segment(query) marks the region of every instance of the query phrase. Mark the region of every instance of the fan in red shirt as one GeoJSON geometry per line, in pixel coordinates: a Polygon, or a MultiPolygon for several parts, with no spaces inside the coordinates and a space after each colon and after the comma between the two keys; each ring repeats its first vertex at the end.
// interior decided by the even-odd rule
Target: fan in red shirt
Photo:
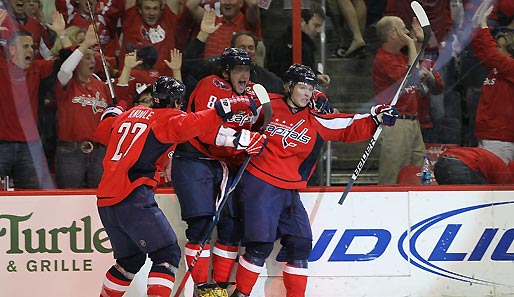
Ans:
{"type": "Polygon", "coordinates": [[[96,36],[92,25],[90,25],[83,42],[63,63],[57,75],[58,79],[55,88],[57,107],[57,123],[58,140],[55,160],[56,180],[59,188],[97,188],[103,171],[102,162],[106,148],[101,144],[94,142],[94,134],[97,126],[100,122],[100,117],[108,105],[112,103],[112,98],[106,84],[93,74],[95,67],[94,51],[90,48],[97,43],[96,36]]]}
{"type": "Polygon", "coordinates": [[[123,64],[123,60],[125,53],[140,49],[145,46],[154,45],[158,51],[158,58],[155,67],[162,75],[171,75],[164,61],[175,47],[175,27],[177,16],[170,8],[164,0],[143,0],[139,1],[133,0],[127,0],[125,4],[125,12],[122,17],[122,23],[123,39],[121,49],[120,64],[123,64]]]}
{"type": "MultiPolygon", "coordinates": [[[[400,113],[398,120],[394,128],[385,126],[380,137],[381,144],[379,170],[379,184],[395,184],[399,173],[402,167],[408,165],[414,165],[421,166],[425,152],[425,147],[421,133],[418,111],[420,99],[428,93],[439,94],[443,89],[443,80],[437,71],[433,71],[433,62],[425,60],[408,80],[397,103],[396,107],[400,113]]],[[[412,37],[408,36],[409,32],[401,18],[390,16],[385,16],[377,24],[377,33],[382,43],[376,55],[373,67],[373,76],[375,99],[377,103],[390,103],[400,83],[404,77],[409,65],[418,62],[413,60],[424,36],[418,21],[414,19],[413,24],[412,37]],[[408,49],[408,56],[404,55],[401,51],[406,45],[408,49]]]]}
{"type": "MultiPolygon", "coordinates": [[[[50,76],[53,70],[54,61],[40,60],[34,60],[34,41],[30,32],[16,31],[10,35],[7,48],[9,55],[8,60],[0,55],[0,80],[4,86],[0,88],[0,109],[3,113],[0,119],[0,176],[10,176],[14,181],[15,188],[37,189],[42,188],[53,188],[45,157],[42,148],[37,126],[38,104],[38,92],[41,79],[50,76]]],[[[60,34],[64,32],[65,25],[63,17],[53,13],[50,28],[60,34]]],[[[6,10],[0,10],[0,23],[2,27],[7,16],[6,10]]]]}
{"type": "Polygon", "coordinates": [[[494,153],[507,163],[514,161],[514,125],[512,118],[514,110],[514,35],[510,34],[505,34],[498,38],[496,42],[491,35],[487,26],[487,18],[491,10],[484,2],[480,6],[477,11],[475,19],[480,23],[472,24],[476,27],[481,27],[476,34],[473,40],[473,46],[474,52],[477,57],[490,71],[482,86],[482,91],[477,110],[475,134],[478,140],[478,146],[494,153]]]}
{"type": "Polygon", "coordinates": [[[236,100],[224,99],[215,103],[212,109],[188,114],[170,106],[179,107],[182,103],[185,87],[181,82],[169,77],[160,77],[154,84],[152,93],[153,103],[151,108],[141,106],[135,107],[123,113],[122,107],[108,107],[102,116],[103,120],[96,130],[96,140],[107,145],[107,152],[103,161],[104,171],[97,193],[99,214],[112,246],[116,263],[107,271],[100,296],[105,297],[122,296],[129,286],[135,275],[144,264],[147,256],[152,260],[147,289],[148,296],[169,297],[175,280],[175,274],[180,261],[180,248],[177,242],[177,238],[168,220],[154,199],[154,189],[159,179],[157,170],[163,166],[157,162],[174,144],[186,141],[194,137],[215,131],[235,113],[255,113],[255,107],[250,100],[236,100]]]}

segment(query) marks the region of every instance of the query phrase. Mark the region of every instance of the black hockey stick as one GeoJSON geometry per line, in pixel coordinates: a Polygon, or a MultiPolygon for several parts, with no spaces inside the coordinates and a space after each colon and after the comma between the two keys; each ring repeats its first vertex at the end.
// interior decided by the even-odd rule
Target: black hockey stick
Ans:
{"type": "MultiPolygon", "coordinates": [[[[219,220],[222,211],[231,194],[237,186],[251,159],[251,155],[247,155],[243,163],[240,167],[229,188],[225,193],[207,229],[204,237],[200,243],[199,249],[192,260],[173,297],[178,297],[181,293],[199,258],[205,246],[210,239],[211,235],[219,220]]],[[[261,130],[263,131],[271,120],[272,112],[269,95],[264,87],[259,84],[254,84],[253,89],[262,106],[262,109],[264,113],[264,121],[261,130]]]]}
{"type": "Polygon", "coordinates": [[[117,100],[115,96],[115,93],[113,85],[107,64],[107,63],[102,47],[98,33],[98,27],[95,18],[94,19],[93,9],[89,0],[86,1],[88,8],[90,17],[92,21],[92,23],[97,41],[98,46],[101,59],[106,77],[107,82],[113,103],[117,103],[117,100]]]}
{"type": "MultiPolygon", "coordinates": [[[[401,94],[410,75],[420,59],[430,39],[432,32],[428,18],[422,6],[417,1],[411,2],[411,6],[423,30],[424,36],[422,45],[413,62],[409,67],[399,87],[396,92],[390,105],[395,106],[401,94]]],[[[372,137],[361,158],[357,166],[338,203],[342,205],[363,167],[375,145],[383,129],[382,124],[380,124],[372,137]]]]}

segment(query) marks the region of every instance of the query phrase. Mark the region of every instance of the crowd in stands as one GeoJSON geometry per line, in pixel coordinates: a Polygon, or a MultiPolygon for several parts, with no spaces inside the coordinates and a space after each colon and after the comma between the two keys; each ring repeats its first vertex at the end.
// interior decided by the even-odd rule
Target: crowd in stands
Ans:
{"type": "MultiPolygon", "coordinates": [[[[240,48],[248,52],[252,60],[251,82],[262,84],[271,93],[284,94],[284,75],[292,62],[292,27],[285,28],[279,37],[264,46],[266,34],[262,27],[261,16],[269,12],[259,6],[256,0],[96,0],[55,0],[56,11],[45,18],[41,0],[7,0],[0,3],[0,78],[3,86],[0,90],[0,176],[9,176],[17,189],[97,188],[103,171],[102,162],[106,147],[94,140],[94,132],[104,109],[119,100],[126,100],[127,108],[151,103],[151,86],[162,74],[184,82],[187,99],[202,79],[217,72],[219,56],[225,48],[240,48]]],[[[491,153],[507,164],[514,160],[514,127],[510,118],[514,112],[514,1],[496,0],[488,11],[480,0],[452,0],[420,1],[430,21],[433,34],[420,62],[413,60],[423,40],[423,34],[408,1],[390,0],[371,1],[357,0],[327,1],[326,11],[315,1],[302,11],[302,63],[314,69],[321,90],[332,83],[328,74],[317,71],[319,35],[328,15],[338,36],[333,63],[344,63],[344,59],[359,59],[365,53],[374,60],[373,85],[363,86],[374,90],[376,104],[389,104],[409,65],[417,65],[396,105],[400,113],[395,127],[385,127],[379,141],[381,145],[379,184],[395,184],[402,166],[421,166],[427,143],[456,144],[463,147],[478,147],[491,153]],[[376,52],[370,53],[365,31],[373,27],[380,44],[376,52]]],[[[482,173],[483,179],[477,178],[468,183],[491,183],[491,173],[482,173]]],[[[462,153],[444,159],[459,158],[462,153]]],[[[291,11],[284,8],[284,15],[291,11]]]]}

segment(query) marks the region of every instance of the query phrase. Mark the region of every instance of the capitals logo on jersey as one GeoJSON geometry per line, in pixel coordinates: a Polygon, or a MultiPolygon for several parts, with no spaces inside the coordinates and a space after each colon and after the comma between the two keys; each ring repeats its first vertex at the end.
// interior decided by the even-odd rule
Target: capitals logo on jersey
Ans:
{"type": "Polygon", "coordinates": [[[298,143],[292,142],[295,141],[300,143],[307,144],[311,140],[310,136],[306,135],[309,129],[305,128],[300,132],[296,131],[306,120],[302,119],[295,124],[287,124],[286,121],[281,121],[277,118],[274,122],[270,122],[266,128],[266,131],[270,133],[270,137],[277,135],[282,137],[282,143],[284,150],[288,147],[296,147],[298,143]]]}
{"type": "Polygon", "coordinates": [[[213,84],[223,90],[231,90],[231,87],[227,85],[221,81],[216,78],[213,79],[213,84]]]}

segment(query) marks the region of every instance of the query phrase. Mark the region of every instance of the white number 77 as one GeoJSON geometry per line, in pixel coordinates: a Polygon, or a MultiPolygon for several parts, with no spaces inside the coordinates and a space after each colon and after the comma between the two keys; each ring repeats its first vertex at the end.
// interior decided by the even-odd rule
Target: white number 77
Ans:
{"type": "Polygon", "coordinates": [[[147,129],[148,125],[144,123],[136,123],[135,122],[131,130],[132,123],[128,122],[123,122],[120,126],[117,132],[122,135],[117,145],[116,151],[111,159],[113,161],[118,161],[129,152],[130,149],[135,142],[144,132],[147,129]],[[136,134],[133,136],[129,146],[128,147],[125,152],[121,152],[121,147],[128,134],[130,130],[131,135],[136,134]]]}

